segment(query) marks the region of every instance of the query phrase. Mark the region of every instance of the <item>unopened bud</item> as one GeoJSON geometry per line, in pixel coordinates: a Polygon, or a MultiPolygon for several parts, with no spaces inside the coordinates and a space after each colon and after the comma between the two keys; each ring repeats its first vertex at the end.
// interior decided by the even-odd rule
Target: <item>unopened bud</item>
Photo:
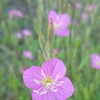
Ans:
{"type": "Polygon", "coordinates": [[[71,15],[71,11],[72,10],[71,6],[72,8],[71,4],[68,4],[67,7],[67,12],[70,16],[71,15]]]}
{"type": "Polygon", "coordinates": [[[43,36],[41,31],[39,31],[39,41],[40,47],[44,52],[45,47],[45,43],[46,43],[43,36]]]}
{"type": "Polygon", "coordinates": [[[44,59],[46,60],[47,58],[45,52],[45,44],[46,46],[45,42],[46,43],[44,39],[44,36],[43,36],[41,31],[39,31],[39,43],[40,47],[42,50],[44,59]]]}
{"type": "Polygon", "coordinates": [[[52,18],[51,18],[48,26],[47,39],[48,43],[53,44],[54,40],[54,28],[52,20],[52,18]]]}

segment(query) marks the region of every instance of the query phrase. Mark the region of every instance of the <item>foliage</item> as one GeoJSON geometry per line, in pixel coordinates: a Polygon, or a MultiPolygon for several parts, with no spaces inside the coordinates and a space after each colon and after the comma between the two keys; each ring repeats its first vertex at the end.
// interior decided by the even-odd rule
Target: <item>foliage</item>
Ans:
{"type": "MultiPolygon", "coordinates": [[[[22,71],[22,66],[26,66],[28,68],[33,65],[35,65],[39,66],[43,63],[44,59],[43,60],[43,55],[39,46],[38,37],[38,32],[41,30],[46,39],[48,20],[48,14],[50,10],[55,10],[61,14],[62,10],[70,15],[73,20],[74,1],[76,0],[1,0],[0,3],[0,100],[31,100],[31,91],[25,87],[25,86],[22,79],[23,69],[22,71]],[[24,14],[24,18],[20,18],[16,16],[14,18],[10,18],[9,15],[9,10],[11,10],[12,9],[17,9],[21,10],[24,14]],[[17,38],[15,34],[17,32],[23,33],[22,32],[22,30],[26,28],[30,30],[32,32],[32,36],[28,37],[24,35],[22,39],[17,38]],[[34,59],[25,58],[22,54],[23,50],[28,50],[32,52],[34,56],[34,59]]],[[[73,23],[73,25],[71,33],[72,38],[71,59],[71,71],[72,75],[70,75],[70,65],[69,61],[70,51],[70,46],[69,37],[70,36],[66,37],[55,36],[54,45],[54,49],[59,48],[60,48],[60,52],[54,56],[64,61],[63,62],[67,67],[67,76],[72,79],[75,89],[74,95],[70,98],[67,100],[99,100],[100,98],[100,80],[99,78],[100,74],[99,70],[94,69],[91,65],[90,56],[93,52],[99,54],[100,52],[100,24],[99,26],[100,20],[100,14],[99,10],[100,6],[99,0],[80,0],[81,5],[83,6],[79,9],[75,8],[75,14],[74,19],[77,19],[78,23],[74,25],[73,23]],[[81,16],[82,12],[86,12],[88,15],[87,20],[83,20],[81,16]],[[94,10],[90,12],[88,10],[88,6],[92,4],[96,5],[94,10]]],[[[70,27],[71,29],[71,24],[70,27]]]]}

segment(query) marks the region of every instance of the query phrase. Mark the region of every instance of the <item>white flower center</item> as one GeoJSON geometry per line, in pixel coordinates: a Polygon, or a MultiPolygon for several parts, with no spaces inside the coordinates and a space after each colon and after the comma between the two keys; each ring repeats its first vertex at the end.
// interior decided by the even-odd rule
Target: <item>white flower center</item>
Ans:
{"type": "Polygon", "coordinates": [[[54,23],[54,28],[57,30],[61,28],[59,27],[61,27],[59,23],[57,24],[58,23],[54,23]]]}
{"type": "Polygon", "coordinates": [[[58,15],[56,18],[58,22],[59,23],[55,23],[54,21],[53,25],[54,23],[54,27],[57,31],[58,30],[61,28],[62,24],[64,24],[64,21],[65,17],[63,17],[60,19],[58,15]]]}

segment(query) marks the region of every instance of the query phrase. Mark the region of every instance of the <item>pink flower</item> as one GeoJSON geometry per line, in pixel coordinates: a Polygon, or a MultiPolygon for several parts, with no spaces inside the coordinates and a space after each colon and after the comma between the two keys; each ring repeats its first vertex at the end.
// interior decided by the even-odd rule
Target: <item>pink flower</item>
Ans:
{"type": "Polygon", "coordinates": [[[33,57],[32,52],[24,50],[23,52],[23,56],[30,59],[34,59],[34,55],[33,57]]]}
{"type": "Polygon", "coordinates": [[[86,14],[85,12],[81,14],[82,19],[86,21],[88,17],[87,12],[86,14]]]}
{"type": "Polygon", "coordinates": [[[23,65],[21,69],[22,73],[26,70],[26,69],[25,65],[24,67],[23,65]]]}
{"type": "Polygon", "coordinates": [[[89,13],[90,12],[93,11],[94,7],[95,9],[95,4],[91,4],[88,8],[89,13]]]}
{"type": "Polygon", "coordinates": [[[78,20],[76,19],[73,20],[73,25],[77,25],[78,24],[78,20]]]}
{"type": "Polygon", "coordinates": [[[32,100],[64,100],[72,96],[74,91],[74,87],[70,79],[66,77],[65,78],[66,71],[66,67],[62,61],[56,58],[52,58],[54,59],[48,60],[47,61],[43,63],[41,68],[37,66],[33,66],[26,70],[25,71],[23,75],[23,79],[25,84],[28,88],[32,89],[32,100]]]}
{"type": "Polygon", "coordinates": [[[17,32],[15,34],[18,39],[22,39],[23,37],[21,33],[17,32]]]}
{"type": "Polygon", "coordinates": [[[100,69],[100,56],[96,54],[92,54],[91,56],[92,66],[97,69],[100,69]]]}
{"type": "Polygon", "coordinates": [[[27,29],[23,29],[22,34],[27,37],[27,36],[31,36],[32,35],[31,31],[27,29]]]}
{"type": "Polygon", "coordinates": [[[76,4],[76,8],[80,9],[82,6],[80,2],[77,2],[76,4]]]}
{"type": "Polygon", "coordinates": [[[9,17],[12,18],[14,17],[14,10],[12,8],[9,12],[9,17]]]}
{"type": "Polygon", "coordinates": [[[12,9],[9,11],[9,17],[12,18],[15,16],[20,17],[18,18],[23,18],[24,16],[24,15],[20,10],[16,10],[12,9]]]}
{"type": "Polygon", "coordinates": [[[24,16],[24,15],[20,10],[16,10],[15,13],[15,15],[19,17],[19,18],[23,18],[24,16]]]}
{"type": "Polygon", "coordinates": [[[54,50],[54,54],[58,54],[60,51],[60,49],[58,48],[54,50]]]}
{"type": "Polygon", "coordinates": [[[50,11],[50,12],[48,16],[48,21],[50,22],[51,17],[52,18],[54,27],[54,33],[60,36],[68,36],[70,33],[69,29],[68,28],[68,27],[70,23],[70,18],[68,14],[59,14],[59,15],[54,11],[50,11]]]}

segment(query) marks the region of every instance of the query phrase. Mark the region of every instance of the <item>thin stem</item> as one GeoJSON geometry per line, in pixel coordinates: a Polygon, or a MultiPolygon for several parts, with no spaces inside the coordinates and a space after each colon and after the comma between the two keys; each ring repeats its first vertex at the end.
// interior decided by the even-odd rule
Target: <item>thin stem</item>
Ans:
{"type": "Polygon", "coordinates": [[[72,19],[71,24],[70,30],[69,41],[70,53],[69,65],[70,67],[69,66],[70,70],[70,76],[71,80],[73,80],[72,75],[72,32],[73,24],[73,20],[75,16],[75,10],[76,0],[74,2],[74,10],[73,11],[71,21],[72,19]]]}
{"type": "MultiPolygon", "coordinates": [[[[65,55],[65,59],[67,60],[67,54],[66,50],[67,50],[66,46],[66,42],[65,39],[67,38],[63,38],[63,43],[65,55]]],[[[64,11],[64,0],[61,0],[61,13],[65,12],[64,11]]]]}
{"type": "Polygon", "coordinates": [[[96,73],[96,69],[94,69],[92,73],[92,78],[91,76],[90,84],[91,84],[93,80],[96,73]]]}
{"type": "Polygon", "coordinates": [[[95,68],[92,73],[91,79],[90,80],[89,87],[88,88],[90,92],[91,89],[91,83],[94,81],[96,73],[97,72],[95,68]]]}
{"type": "Polygon", "coordinates": [[[65,11],[64,10],[64,0],[61,0],[61,12],[65,11]]]}
{"type": "Polygon", "coordinates": [[[67,54],[66,49],[67,51],[66,42],[65,37],[63,40],[64,50],[65,54],[65,58],[67,61],[67,54]]]}

